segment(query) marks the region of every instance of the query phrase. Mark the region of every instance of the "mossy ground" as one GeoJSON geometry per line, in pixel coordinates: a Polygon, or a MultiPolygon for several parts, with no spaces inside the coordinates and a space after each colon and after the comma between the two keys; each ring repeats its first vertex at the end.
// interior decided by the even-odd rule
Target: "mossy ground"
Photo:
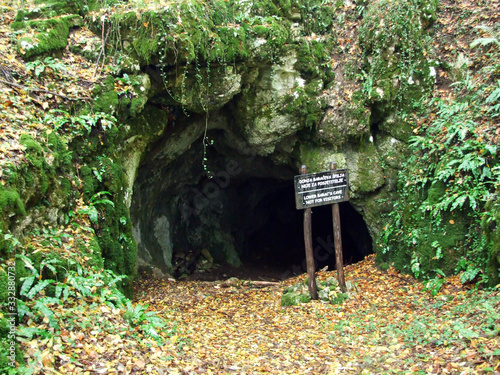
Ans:
{"type": "MultiPolygon", "coordinates": [[[[328,277],[330,278],[319,280],[317,283],[318,298],[322,303],[341,304],[349,298],[349,293],[342,293],[338,281],[333,277],[328,277]]],[[[281,298],[281,306],[294,306],[310,302],[311,300],[311,295],[308,289],[307,283],[307,278],[305,281],[295,284],[287,286],[283,291],[281,298]]],[[[349,284],[350,289],[351,284],[349,284]]]]}

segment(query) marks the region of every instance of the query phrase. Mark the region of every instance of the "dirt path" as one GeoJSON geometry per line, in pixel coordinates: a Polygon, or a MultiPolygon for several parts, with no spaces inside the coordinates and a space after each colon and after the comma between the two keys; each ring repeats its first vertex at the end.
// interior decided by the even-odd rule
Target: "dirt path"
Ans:
{"type": "MultiPolygon", "coordinates": [[[[280,307],[280,299],[283,286],[297,281],[297,278],[263,288],[253,286],[251,282],[226,287],[219,282],[171,282],[160,280],[143,281],[137,288],[137,298],[171,322],[170,340],[173,344],[163,373],[199,374],[204,373],[233,374],[315,374],[446,373],[469,374],[500,370],[500,339],[500,298],[498,292],[479,292],[473,297],[453,278],[444,284],[439,294],[433,297],[412,279],[390,270],[386,272],[377,270],[372,256],[364,261],[347,267],[345,277],[355,285],[351,298],[341,306],[329,305],[315,302],[295,307],[280,307]]],[[[334,273],[324,272],[319,274],[319,278],[329,277],[334,273]]]]}

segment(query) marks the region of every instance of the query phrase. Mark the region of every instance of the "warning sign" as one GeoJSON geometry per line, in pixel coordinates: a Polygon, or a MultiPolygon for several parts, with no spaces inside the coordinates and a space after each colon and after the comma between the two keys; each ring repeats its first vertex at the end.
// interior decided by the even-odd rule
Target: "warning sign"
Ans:
{"type": "Polygon", "coordinates": [[[301,209],[318,206],[336,203],[349,200],[348,189],[348,174],[347,169],[334,170],[316,173],[298,175],[294,177],[294,181],[296,204],[296,209],[301,209]]]}

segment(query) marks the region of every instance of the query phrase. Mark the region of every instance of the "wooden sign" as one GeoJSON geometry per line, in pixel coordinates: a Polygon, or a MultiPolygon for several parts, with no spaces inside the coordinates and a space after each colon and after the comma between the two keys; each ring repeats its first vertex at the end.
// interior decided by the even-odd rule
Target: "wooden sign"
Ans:
{"type": "Polygon", "coordinates": [[[316,173],[296,175],[294,178],[296,208],[301,209],[331,204],[349,200],[348,187],[348,173],[346,169],[333,170],[316,173]]]}
{"type": "Polygon", "coordinates": [[[337,164],[333,162],[330,165],[330,171],[308,174],[306,166],[302,166],[299,171],[301,174],[294,177],[295,195],[297,209],[304,209],[304,239],[307,269],[308,279],[308,289],[313,300],[318,298],[315,274],[315,263],[312,242],[311,213],[311,207],[331,204],[332,208],[333,230],[337,273],[339,282],[342,292],[346,293],[346,287],[343,266],[342,244],[340,218],[338,202],[349,200],[348,187],[348,174],[346,169],[337,170],[337,164]]]}

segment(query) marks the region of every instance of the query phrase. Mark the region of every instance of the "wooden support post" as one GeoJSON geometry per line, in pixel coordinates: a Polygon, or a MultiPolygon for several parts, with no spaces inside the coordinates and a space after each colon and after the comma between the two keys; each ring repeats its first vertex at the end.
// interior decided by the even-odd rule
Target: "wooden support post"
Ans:
{"type": "MultiPolygon", "coordinates": [[[[340,286],[343,293],[347,292],[346,291],[346,287],[344,275],[342,246],[340,218],[339,207],[338,203],[334,203],[332,206],[333,230],[334,236],[334,243],[335,249],[336,265],[338,280],[340,286]]],[[[330,166],[330,170],[337,170],[337,164],[331,161],[330,166]]]]}
{"type": "MultiPolygon", "coordinates": [[[[305,208],[304,211],[304,238],[306,258],[307,269],[308,279],[308,288],[312,299],[314,300],[318,299],[317,289],[315,277],[315,266],[314,261],[312,241],[311,208],[305,208]]],[[[307,174],[307,169],[304,164],[299,170],[300,174],[307,174]]]]}

